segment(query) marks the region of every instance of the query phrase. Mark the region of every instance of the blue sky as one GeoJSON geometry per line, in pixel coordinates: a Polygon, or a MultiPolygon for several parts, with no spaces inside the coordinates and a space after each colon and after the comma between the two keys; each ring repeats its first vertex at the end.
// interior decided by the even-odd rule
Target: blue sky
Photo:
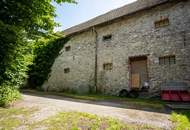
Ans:
{"type": "Polygon", "coordinates": [[[124,5],[136,1],[134,0],[75,0],[79,3],[77,4],[69,4],[65,3],[61,5],[54,4],[56,7],[56,14],[58,15],[55,19],[57,23],[58,21],[61,25],[61,27],[56,28],[55,31],[61,31],[78,24],[84,22],[97,16],[105,13],[113,9],[120,7],[124,5]]]}

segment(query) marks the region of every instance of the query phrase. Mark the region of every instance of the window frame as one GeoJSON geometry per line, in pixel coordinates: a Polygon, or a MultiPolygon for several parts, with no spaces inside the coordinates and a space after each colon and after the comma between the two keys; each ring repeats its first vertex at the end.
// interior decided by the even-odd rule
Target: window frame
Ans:
{"type": "Polygon", "coordinates": [[[176,64],[176,56],[174,55],[168,55],[170,56],[165,56],[159,57],[159,65],[172,65],[176,64]]]}
{"type": "Polygon", "coordinates": [[[71,50],[71,46],[66,46],[65,49],[66,53],[67,52],[71,50]]]}
{"type": "Polygon", "coordinates": [[[165,27],[170,25],[170,21],[169,18],[163,18],[165,19],[161,19],[154,22],[154,26],[156,29],[159,28],[165,27]]]}
{"type": "Polygon", "coordinates": [[[104,41],[110,41],[112,39],[113,35],[111,34],[106,34],[108,35],[104,35],[102,39],[104,41]]]}
{"type": "Polygon", "coordinates": [[[70,73],[70,68],[64,68],[64,73],[66,74],[70,73]]]}

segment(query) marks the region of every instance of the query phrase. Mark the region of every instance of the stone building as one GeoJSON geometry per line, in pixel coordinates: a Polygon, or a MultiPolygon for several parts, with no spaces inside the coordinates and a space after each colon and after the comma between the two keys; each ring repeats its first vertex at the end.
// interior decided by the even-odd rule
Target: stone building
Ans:
{"type": "Polygon", "coordinates": [[[154,94],[159,94],[161,83],[168,81],[183,81],[189,83],[190,79],[190,0],[139,0],[135,2],[114,10],[90,20],[86,22],[70,28],[64,31],[65,36],[71,39],[65,44],[64,48],[60,51],[60,55],[55,61],[49,79],[43,86],[44,89],[48,89],[48,91],[64,91],[68,90],[81,93],[96,92],[100,92],[113,95],[118,95],[121,90],[129,90],[134,89],[140,91],[143,86],[147,86],[147,96],[150,96],[154,94]]]}

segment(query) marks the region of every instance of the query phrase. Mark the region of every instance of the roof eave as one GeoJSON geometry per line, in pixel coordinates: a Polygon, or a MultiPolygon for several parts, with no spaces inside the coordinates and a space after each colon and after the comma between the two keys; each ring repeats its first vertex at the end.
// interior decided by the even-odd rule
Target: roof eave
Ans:
{"type": "MultiPolygon", "coordinates": [[[[63,34],[65,31],[65,36],[68,37],[69,37],[73,35],[77,35],[76,34],[84,32],[94,27],[97,27],[107,23],[112,23],[116,20],[120,19],[124,17],[130,16],[145,10],[148,10],[160,5],[165,4],[169,2],[173,1],[175,0],[163,0],[163,1],[154,5],[149,6],[142,8],[138,10],[136,10],[125,15],[124,15],[117,17],[116,17],[112,19],[111,20],[96,24],[80,30],[76,30],[75,32],[68,33],[68,34],[66,33],[67,31],[68,30],[75,27],[79,26],[81,25],[77,25],[68,29],[67,28],[64,32],[63,30],[63,34]]],[[[83,24],[87,23],[85,22],[86,23],[81,23],[83,24]]],[[[177,0],[179,1],[181,0],[177,0]]]]}

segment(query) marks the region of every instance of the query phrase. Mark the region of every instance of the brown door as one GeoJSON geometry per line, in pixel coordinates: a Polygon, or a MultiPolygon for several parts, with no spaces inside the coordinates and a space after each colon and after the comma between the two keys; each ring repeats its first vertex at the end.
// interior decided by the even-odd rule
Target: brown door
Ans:
{"type": "Polygon", "coordinates": [[[140,89],[144,84],[144,83],[148,81],[147,66],[147,57],[135,57],[130,59],[131,63],[131,85],[132,89],[140,89]]]}

